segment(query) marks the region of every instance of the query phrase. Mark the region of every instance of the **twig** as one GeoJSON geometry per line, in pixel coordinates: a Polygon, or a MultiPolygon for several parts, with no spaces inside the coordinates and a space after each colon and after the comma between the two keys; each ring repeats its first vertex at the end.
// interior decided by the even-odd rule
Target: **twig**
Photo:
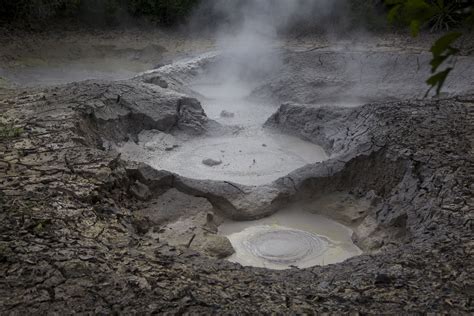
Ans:
{"type": "Polygon", "coordinates": [[[190,248],[191,245],[196,236],[196,234],[193,234],[193,235],[189,241],[186,247],[186,248],[190,248]]]}

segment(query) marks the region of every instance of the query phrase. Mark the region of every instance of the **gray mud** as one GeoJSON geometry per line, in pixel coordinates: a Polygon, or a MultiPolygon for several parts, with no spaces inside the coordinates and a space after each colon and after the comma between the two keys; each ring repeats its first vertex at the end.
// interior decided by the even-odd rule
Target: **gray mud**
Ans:
{"type": "MultiPolygon", "coordinates": [[[[288,269],[293,267],[306,268],[318,265],[326,265],[341,262],[351,257],[359,255],[363,252],[353,244],[352,239],[353,232],[350,228],[318,214],[311,214],[311,208],[304,210],[299,206],[280,210],[275,214],[259,220],[242,222],[236,221],[226,221],[219,226],[219,233],[228,237],[234,247],[236,253],[231,256],[228,260],[247,266],[254,266],[275,269],[288,269]]],[[[319,211],[313,207],[312,212],[319,211]]]]}
{"type": "MultiPolygon", "coordinates": [[[[3,133],[0,142],[0,276],[0,311],[6,314],[67,313],[277,313],[352,312],[371,313],[446,312],[460,314],[472,312],[472,248],[474,97],[468,93],[472,87],[472,60],[466,59],[461,73],[453,76],[448,98],[415,100],[425,87],[410,85],[412,76],[390,57],[378,66],[391,68],[380,81],[380,74],[369,75],[359,82],[345,76],[345,72],[333,69],[337,77],[328,83],[309,85],[316,75],[326,80],[334,64],[322,58],[322,65],[327,65],[326,73],[319,71],[318,52],[294,53],[288,55],[287,67],[275,71],[288,77],[271,77],[251,94],[255,99],[266,98],[272,90],[279,102],[283,102],[266,121],[264,129],[297,137],[323,148],[329,156],[325,161],[307,164],[269,183],[252,186],[224,181],[191,179],[169,171],[125,159],[112,148],[128,142],[140,143],[140,135],[148,130],[163,136],[165,148],[170,136],[192,139],[233,129],[209,118],[197,98],[203,97],[190,88],[216,57],[211,55],[163,67],[130,80],[118,81],[90,81],[49,88],[14,91],[1,99],[3,133]],[[353,230],[352,241],[365,253],[335,264],[279,271],[249,267],[218,259],[232,255],[233,249],[228,239],[217,234],[222,221],[262,219],[296,203],[317,205],[318,215],[344,224],[353,230]],[[366,94],[352,96],[386,101],[351,107],[324,106],[317,98],[357,89],[361,81],[365,88],[378,81],[366,94]],[[300,69],[301,77],[289,74],[289,69],[300,69]],[[410,98],[402,101],[385,102],[392,98],[410,98]]],[[[335,53],[323,53],[329,60],[343,58],[335,53]]]]}

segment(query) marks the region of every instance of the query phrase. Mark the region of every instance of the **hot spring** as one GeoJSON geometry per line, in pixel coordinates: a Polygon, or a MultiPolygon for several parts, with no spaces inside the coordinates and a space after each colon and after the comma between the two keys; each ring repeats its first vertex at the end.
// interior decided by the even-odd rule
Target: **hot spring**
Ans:
{"type": "Polygon", "coordinates": [[[326,265],[341,262],[348,258],[361,254],[362,252],[358,247],[354,245],[351,238],[353,233],[351,229],[326,217],[295,208],[289,208],[263,219],[246,222],[226,221],[219,228],[219,233],[228,237],[236,252],[228,260],[239,263],[245,266],[251,266],[275,269],[285,269],[293,267],[305,268],[317,265],[326,265]]]}

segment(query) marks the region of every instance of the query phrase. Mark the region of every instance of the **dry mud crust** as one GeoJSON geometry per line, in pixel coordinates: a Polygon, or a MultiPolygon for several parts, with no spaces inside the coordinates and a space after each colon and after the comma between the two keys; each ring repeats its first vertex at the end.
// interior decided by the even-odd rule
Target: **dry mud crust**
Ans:
{"type": "MultiPolygon", "coordinates": [[[[472,312],[473,254],[472,217],[474,172],[473,147],[474,97],[459,97],[454,99],[366,105],[346,112],[335,110],[348,125],[347,150],[333,149],[334,160],[299,170],[275,183],[275,188],[293,188],[288,196],[310,198],[318,191],[345,190],[352,186],[362,194],[373,190],[382,199],[380,212],[371,215],[382,224],[405,234],[387,236],[386,244],[379,252],[352,258],[340,264],[299,270],[275,271],[244,267],[224,261],[213,260],[184,248],[168,246],[165,242],[139,233],[133,223],[135,213],[148,205],[129,190],[136,182],[140,167],[124,163],[115,154],[98,148],[100,131],[96,111],[107,109],[123,111],[124,116],[110,118],[121,128],[123,120],[142,122],[148,108],[125,102],[116,104],[118,89],[127,101],[133,93],[163,93],[159,89],[133,83],[93,83],[89,82],[41,91],[21,93],[1,100],[2,124],[20,129],[1,138],[0,185],[1,190],[0,237],[0,310],[2,314],[44,313],[48,314],[95,313],[141,314],[162,313],[269,313],[362,312],[366,313],[445,312],[460,314],[472,312]]],[[[176,175],[162,173],[161,180],[148,187],[151,195],[158,195],[175,185],[176,175]]],[[[286,115],[284,107],[271,123],[300,134],[302,129],[281,119],[286,115]]],[[[335,148],[336,138],[329,133],[321,136],[316,128],[306,130],[303,136],[318,142],[320,138],[335,139],[326,146],[335,148]]],[[[294,105],[294,116],[304,112],[318,116],[318,109],[294,105]]],[[[174,116],[180,120],[177,102],[174,116]]]]}
{"type": "Polygon", "coordinates": [[[365,230],[375,222],[378,227],[364,242],[359,246],[371,248],[371,242],[379,243],[376,230],[386,228],[395,231],[381,233],[386,242],[393,238],[410,242],[430,243],[444,234],[458,233],[471,235],[472,197],[472,161],[473,106],[467,98],[433,101],[415,101],[367,105],[353,109],[336,109],[328,107],[310,107],[287,104],[268,120],[267,125],[276,127],[323,145],[332,155],[330,161],[304,167],[277,181],[280,186],[290,182],[296,192],[296,200],[314,199],[319,196],[339,191],[348,191],[374,194],[379,200],[368,215],[361,227],[365,230]],[[459,227],[453,230],[446,228],[452,225],[459,227]]]}
{"type": "Polygon", "coordinates": [[[175,32],[164,32],[157,29],[140,29],[129,26],[125,29],[109,30],[95,30],[73,27],[47,29],[40,32],[27,32],[12,28],[8,29],[0,26],[0,74],[5,80],[0,79],[0,87],[4,85],[38,86],[53,85],[96,78],[113,80],[131,78],[139,73],[171,62],[175,59],[184,57],[212,49],[213,45],[212,40],[175,32]]]}
{"type": "MultiPolygon", "coordinates": [[[[362,104],[368,101],[400,100],[412,98],[422,98],[427,90],[425,82],[430,73],[430,66],[431,54],[425,51],[414,51],[399,49],[380,49],[329,47],[315,50],[285,51],[282,55],[283,65],[275,69],[268,78],[260,80],[258,88],[252,93],[252,97],[271,98],[283,102],[313,103],[322,104],[326,103],[335,104],[362,104]]],[[[454,69],[443,88],[443,92],[448,96],[454,96],[460,94],[472,93],[474,73],[473,60],[472,56],[459,56],[457,62],[459,66],[454,69]]]]}

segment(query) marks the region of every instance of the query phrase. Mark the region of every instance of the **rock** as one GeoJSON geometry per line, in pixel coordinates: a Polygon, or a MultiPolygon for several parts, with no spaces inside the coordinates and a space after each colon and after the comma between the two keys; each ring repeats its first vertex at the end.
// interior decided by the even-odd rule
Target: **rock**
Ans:
{"type": "Polygon", "coordinates": [[[289,193],[292,191],[287,188],[273,185],[267,185],[254,187],[241,185],[228,182],[205,180],[198,180],[180,177],[176,177],[174,184],[177,189],[188,194],[206,198],[214,207],[230,218],[237,220],[250,220],[264,217],[273,213],[288,202],[289,193]]]}
{"type": "Polygon", "coordinates": [[[370,207],[370,200],[359,198],[344,192],[337,192],[335,193],[322,195],[310,204],[315,209],[317,213],[327,216],[343,223],[349,226],[364,219],[370,207]]]}
{"type": "Polygon", "coordinates": [[[137,216],[132,219],[132,224],[136,231],[138,235],[144,235],[149,231],[152,226],[152,224],[148,218],[144,217],[137,216]]]}
{"type": "Polygon", "coordinates": [[[205,159],[201,162],[205,165],[212,167],[217,166],[222,164],[222,161],[220,160],[216,160],[209,158],[210,159],[205,159]]]}
{"type": "Polygon", "coordinates": [[[130,191],[136,198],[140,200],[145,201],[149,199],[151,195],[151,193],[148,187],[142,183],[138,181],[137,181],[131,186],[130,191]]]}
{"type": "Polygon", "coordinates": [[[91,126],[83,126],[82,129],[91,128],[97,128],[102,138],[111,141],[123,141],[129,138],[136,139],[140,133],[146,130],[155,130],[166,132],[177,129],[194,134],[200,134],[206,130],[207,118],[198,100],[183,95],[173,91],[151,86],[147,84],[135,81],[121,81],[120,83],[103,81],[87,81],[81,83],[77,83],[64,86],[60,96],[65,100],[52,100],[51,102],[65,103],[74,106],[69,99],[67,94],[72,87],[83,98],[82,109],[88,122],[91,126]]]}
{"type": "Polygon", "coordinates": [[[390,276],[386,274],[382,273],[378,273],[375,279],[374,284],[380,286],[384,286],[389,285],[392,281],[393,283],[393,278],[390,276]]]}
{"type": "Polygon", "coordinates": [[[140,133],[138,138],[140,143],[144,143],[143,147],[147,150],[152,151],[171,151],[178,147],[179,147],[179,141],[172,135],[160,131],[154,130],[149,131],[145,131],[140,133]]]}
{"type": "Polygon", "coordinates": [[[185,194],[174,189],[170,189],[164,193],[154,198],[148,205],[134,212],[142,217],[146,217],[154,226],[161,228],[163,224],[177,220],[181,217],[186,218],[201,213],[212,212],[212,206],[206,199],[192,196],[185,194]]]}
{"type": "Polygon", "coordinates": [[[206,222],[203,226],[206,230],[211,232],[216,233],[218,232],[218,226],[216,222],[215,221],[214,215],[212,213],[208,213],[206,216],[206,222]]]}
{"type": "Polygon", "coordinates": [[[232,255],[235,251],[231,243],[227,237],[218,235],[208,235],[207,240],[203,246],[204,250],[210,255],[214,257],[222,259],[232,255]]]}
{"type": "Polygon", "coordinates": [[[145,83],[156,85],[164,89],[167,89],[169,86],[167,82],[159,76],[158,75],[156,76],[152,76],[144,80],[145,83]]]}
{"type": "MultiPolygon", "coordinates": [[[[321,107],[316,108],[292,103],[286,103],[281,105],[277,112],[270,117],[265,124],[265,127],[275,128],[301,137],[321,146],[329,153],[338,150],[337,133],[344,133],[348,127],[347,117],[351,111],[345,108],[321,107]]],[[[341,137],[341,141],[345,144],[347,143],[345,137],[341,137]]]]}
{"type": "Polygon", "coordinates": [[[224,110],[220,113],[220,117],[225,118],[232,118],[236,115],[234,113],[224,110]]]}
{"type": "Polygon", "coordinates": [[[75,259],[61,263],[59,266],[59,269],[64,276],[65,277],[69,279],[72,278],[77,278],[82,277],[88,275],[92,273],[91,268],[89,263],[85,262],[75,259]]]}
{"type": "Polygon", "coordinates": [[[4,263],[13,260],[15,255],[14,254],[14,253],[10,248],[7,243],[0,242],[0,263],[4,263]]]}
{"type": "Polygon", "coordinates": [[[172,151],[180,146],[178,145],[173,145],[165,147],[165,151],[172,151]]]}
{"type": "Polygon", "coordinates": [[[128,176],[139,181],[147,186],[153,194],[159,195],[165,192],[172,187],[174,176],[172,173],[165,171],[157,170],[146,164],[141,163],[137,165],[130,164],[126,169],[128,176]]]}
{"type": "Polygon", "coordinates": [[[206,130],[206,126],[208,122],[208,119],[199,101],[193,98],[183,97],[178,100],[178,115],[177,128],[180,130],[185,131],[189,133],[198,135],[204,133],[206,130]]]}

